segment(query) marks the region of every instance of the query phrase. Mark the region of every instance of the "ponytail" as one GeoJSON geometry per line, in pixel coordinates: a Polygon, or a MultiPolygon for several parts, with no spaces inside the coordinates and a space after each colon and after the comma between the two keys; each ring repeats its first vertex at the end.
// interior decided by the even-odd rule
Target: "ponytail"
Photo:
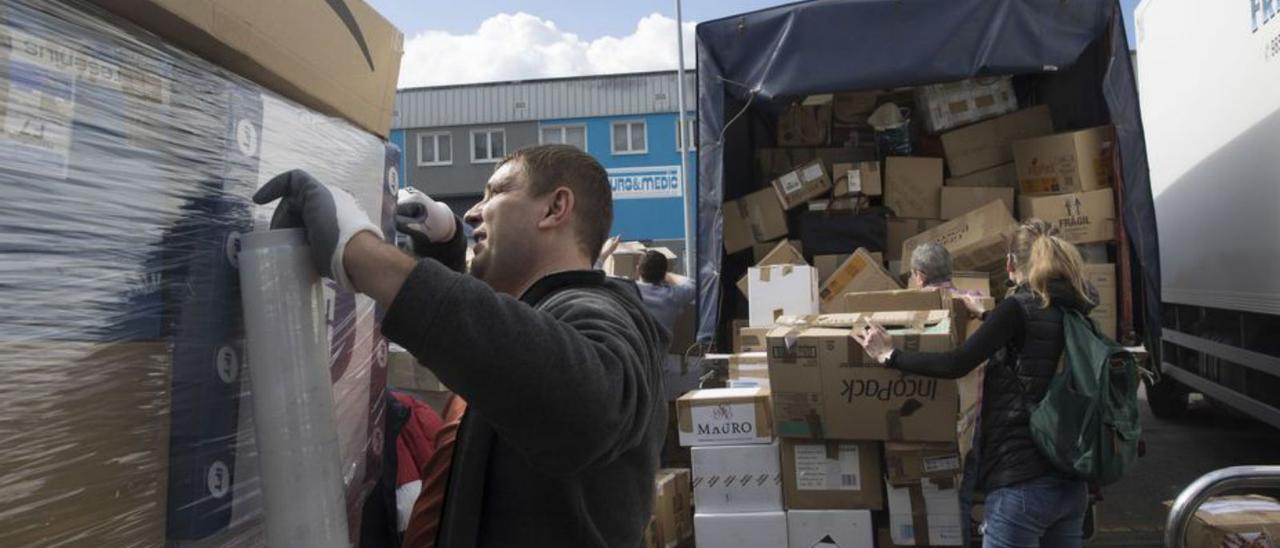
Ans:
{"type": "Polygon", "coordinates": [[[1014,236],[1011,249],[1016,268],[1022,273],[1027,284],[1044,308],[1053,304],[1048,287],[1051,281],[1060,279],[1068,283],[1081,301],[1096,304],[1095,299],[1091,297],[1083,273],[1083,259],[1075,246],[1057,236],[1057,230],[1043,221],[1033,219],[1020,226],[1014,236]]]}

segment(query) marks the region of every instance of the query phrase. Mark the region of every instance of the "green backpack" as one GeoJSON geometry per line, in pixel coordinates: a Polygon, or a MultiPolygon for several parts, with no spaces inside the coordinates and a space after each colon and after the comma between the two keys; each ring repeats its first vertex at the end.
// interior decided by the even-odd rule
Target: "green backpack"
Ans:
{"type": "Polygon", "coordinates": [[[1138,367],[1134,356],[1113,340],[1098,333],[1092,321],[1077,310],[1065,309],[1063,320],[1065,340],[1063,363],[1051,381],[1043,401],[1030,403],[1030,431],[1039,449],[1060,471],[1106,486],[1120,479],[1137,456],[1141,428],[1137,401],[1138,367]]]}

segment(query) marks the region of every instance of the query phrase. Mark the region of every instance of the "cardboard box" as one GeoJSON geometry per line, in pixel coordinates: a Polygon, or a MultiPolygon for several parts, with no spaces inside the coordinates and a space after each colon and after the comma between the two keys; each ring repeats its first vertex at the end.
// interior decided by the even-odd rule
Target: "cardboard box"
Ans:
{"type": "Polygon", "coordinates": [[[665,548],[673,548],[693,535],[691,495],[692,477],[691,471],[687,469],[660,469],[655,476],[655,499],[654,514],[657,522],[661,545],[665,548]]]}
{"type": "Polygon", "coordinates": [[[768,253],[772,251],[781,243],[785,241],[799,253],[803,253],[802,241],[798,239],[790,239],[786,240],[777,240],[769,242],[760,243],[752,245],[753,260],[756,264],[760,263],[768,253]]]}
{"type": "Polygon", "coordinates": [[[886,259],[890,261],[901,261],[903,244],[908,239],[940,225],[943,221],[932,219],[908,219],[892,218],[887,220],[886,259]]]}
{"type": "Polygon", "coordinates": [[[1080,244],[1076,246],[1087,264],[1104,264],[1110,262],[1107,243],[1097,243],[1095,244],[1080,244]]]}
{"type": "Polygon", "coordinates": [[[953,308],[950,295],[946,292],[935,288],[845,293],[841,309],[837,312],[846,313],[896,311],[946,310],[953,308]]]}
{"type": "Polygon", "coordinates": [[[645,254],[644,251],[627,251],[617,250],[604,261],[603,269],[608,275],[635,280],[638,278],[638,267],[645,254]]]}
{"type": "Polygon", "coordinates": [[[820,159],[805,164],[796,169],[785,174],[771,182],[779,201],[783,204],[783,208],[789,210],[804,204],[808,201],[828,193],[832,187],[832,179],[820,159]]]}
{"type": "Polygon", "coordinates": [[[875,531],[870,510],[794,510],[787,512],[788,548],[875,548],[875,531]]]}
{"type": "Polygon", "coordinates": [[[825,145],[829,142],[832,117],[832,105],[830,101],[823,104],[806,105],[800,104],[790,105],[778,118],[778,126],[777,145],[784,147],[816,147],[825,145]]]}
{"type": "Polygon", "coordinates": [[[851,254],[839,254],[835,255],[818,255],[814,256],[814,265],[818,270],[818,274],[820,283],[824,283],[838,269],[840,265],[847,261],[851,254]]]}
{"type": "Polygon", "coordinates": [[[707,389],[690,391],[676,401],[680,444],[686,446],[757,444],[767,444],[773,441],[773,425],[771,415],[770,390],[762,388],[707,389]]]}
{"type": "Polygon", "coordinates": [[[891,485],[897,486],[920,483],[924,479],[949,480],[962,473],[961,460],[958,448],[955,443],[920,443],[886,442],[884,446],[885,456],[885,472],[887,480],[891,485]]]}
{"type": "Polygon", "coordinates": [[[885,206],[892,210],[897,217],[908,218],[938,219],[940,214],[940,192],[943,186],[943,161],[939,158],[909,157],[888,157],[885,161],[885,206]]]}
{"type": "Polygon", "coordinates": [[[849,334],[864,321],[873,321],[889,329],[895,348],[925,351],[943,351],[952,349],[961,336],[949,310],[930,311],[824,315],[809,319],[806,325],[781,325],[769,333],[769,364],[775,426],[782,437],[873,440],[926,441],[954,441],[958,414],[962,404],[956,382],[922,377],[886,369],[872,361],[849,334]]]}
{"type": "MultiPolygon", "coordinates": [[[[798,247],[792,245],[787,241],[781,241],[776,245],[757,262],[756,266],[759,267],[775,265],[806,265],[806,262],[798,247]]],[[[743,275],[737,282],[738,289],[746,296],[750,299],[748,279],[749,275],[743,275]]]]}
{"type": "Polygon", "coordinates": [[[699,512],[694,516],[696,544],[697,548],[780,548],[788,545],[786,512],[771,512],[714,514],[699,512]]]}
{"type": "Polygon", "coordinates": [[[723,212],[723,237],[726,253],[732,254],[751,247],[755,244],[772,241],[784,237],[787,233],[786,216],[772,188],[766,188],[747,195],[737,200],[725,202],[723,212]]]}
{"type": "Polygon", "coordinates": [[[833,123],[844,125],[865,125],[867,117],[875,110],[878,98],[878,92],[872,91],[864,91],[860,92],[850,92],[834,93],[832,111],[833,123]]]}
{"type": "MultiPolygon", "coordinates": [[[[726,363],[729,381],[737,381],[734,387],[745,386],[760,386],[768,388],[769,384],[767,354],[764,350],[723,355],[707,354],[704,359],[709,360],[722,358],[726,363]]],[[[760,336],[762,345],[764,337],[760,336]]]]}
{"type": "Polygon", "coordinates": [[[662,541],[661,532],[659,531],[656,516],[651,516],[645,528],[643,543],[644,548],[666,548],[662,541]]]}
{"type": "Polygon", "coordinates": [[[779,447],[776,441],[768,445],[745,445],[702,447],[692,447],[694,503],[699,512],[712,513],[732,513],[777,511],[783,509],[782,481],[779,457],[779,447]]]}
{"type": "Polygon", "coordinates": [[[988,296],[992,296],[991,286],[991,275],[985,272],[963,271],[954,271],[952,274],[952,284],[959,290],[963,292],[968,292],[977,293],[988,296]]]}
{"type": "Polygon", "coordinates": [[[859,248],[823,283],[820,291],[821,307],[823,311],[833,310],[839,306],[844,294],[849,292],[900,289],[901,287],[896,278],[885,269],[879,261],[864,249],[859,248]]]}
{"type": "Polygon", "coordinates": [[[918,484],[899,486],[887,485],[891,539],[895,544],[905,546],[960,546],[962,542],[962,518],[958,494],[959,477],[940,481],[927,479],[918,484]],[[913,506],[921,503],[925,506],[923,512],[913,506]]]}
{"type": "Polygon", "coordinates": [[[952,254],[953,268],[957,270],[988,270],[995,265],[1001,264],[1007,255],[1009,239],[1018,226],[1002,202],[992,202],[978,209],[944,223],[925,232],[908,239],[903,243],[900,273],[908,274],[910,270],[910,255],[920,243],[933,241],[941,244],[952,254]]]}
{"type": "Polygon", "coordinates": [[[884,506],[879,447],[879,443],[832,440],[801,440],[783,439],[781,445],[782,486],[787,509],[850,509],[881,510],[884,506]]]}
{"type": "Polygon", "coordinates": [[[751,327],[749,325],[738,328],[738,342],[735,344],[734,353],[761,352],[767,352],[767,346],[766,338],[768,333],[773,327],[751,327]]]}
{"type": "Polygon", "coordinates": [[[968,175],[952,177],[947,178],[944,183],[944,187],[987,187],[1018,188],[1018,176],[1015,162],[1011,162],[994,167],[978,171],[968,175]]]}
{"type": "Polygon", "coordinates": [[[120,15],[173,43],[316,111],[344,118],[385,140],[389,135],[403,47],[403,34],[362,0],[342,0],[326,4],[305,0],[276,0],[268,3],[251,0],[91,0],[96,4],[120,15]]]}
{"type": "Polygon", "coordinates": [[[1018,108],[1017,99],[1012,86],[1012,78],[1007,76],[968,79],[954,82],[921,86],[916,89],[918,111],[928,133],[936,133],[1011,112],[1018,108]]]}
{"type": "Polygon", "coordinates": [[[817,287],[817,270],[809,266],[776,265],[761,267],[753,267],[748,270],[748,294],[754,296],[749,302],[749,319],[751,327],[765,327],[773,324],[775,318],[784,315],[806,315],[819,313],[820,302],[817,287]]]}
{"type": "MultiPolygon", "coordinates": [[[[1259,495],[1215,497],[1202,504],[1189,522],[1186,537],[1186,547],[1274,547],[1280,539],[1280,502],[1273,498],[1259,495]]],[[[1166,502],[1165,507],[1171,506],[1171,502],[1166,502]]]]}
{"type": "Polygon", "coordinates": [[[1113,338],[1118,338],[1117,325],[1117,297],[1116,264],[1087,264],[1084,268],[1084,276],[1094,287],[1098,293],[1099,302],[1090,315],[1102,333],[1113,338]]]}
{"type": "Polygon", "coordinates": [[[953,177],[968,175],[978,171],[1008,163],[1014,160],[1011,146],[1014,141],[1053,134],[1053,125],[1049,107],[1040,105],[967,126],[942,134],[941,138],[948,167],[953,177]]]}
{"type": "Polygon", "coordinates": [[[1020,188],[1024,195],[1091,191],[1112,186],[1114,131],[1110,125],[1090,129],[1030,139],[1020,140],[1012,143],[1020,188]]]}
{"type": "Polygon", "coordinates": [[[1058,228],[1060,237],[1074,244],[1084,244],[1113,241],[1116,237],[1114,196],[1111,189],[1107,188],[1088,192],[1045,196],[1021,196],[1020,201],[1020,210],[1024,219],[1036,218],[1049,222],[1058,228]]]}
{"type": "Polygon", "coordinates": [[[1002,201],[1012,214],[1015,204],[1015,192],[1013,188],[997,187],[944,187],[941,191],[941,219],[948,220],[958,217],[994,201],[1002,201]]]}
{"type": "Polygon", "coordinates": [[[864,162],[834,164],[832,168],[833,192],[833,197],[842,197],[854,195],[879,196],[883,194],[883,185],[879,161],[866,161],[864,162]]]}

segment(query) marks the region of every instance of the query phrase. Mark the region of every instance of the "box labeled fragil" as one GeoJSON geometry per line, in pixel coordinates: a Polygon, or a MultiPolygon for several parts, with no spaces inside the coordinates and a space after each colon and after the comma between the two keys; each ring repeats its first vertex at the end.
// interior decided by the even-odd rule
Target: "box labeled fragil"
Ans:
{"type": "Polygon", "coordinates": [[[1116,238],[1114,194],[1110,188],[1087,192],[1045,196],[1023,196],[1020,200],[1020,210],[1024,219],[1037,218],[1053,224],[1057,229],[1061,238],[1075,244],[1085,244],[1110,241],[1116,238]]]}
{"type": "Polygon", "coordinates": [[[939,158],[911,157],[890,157],[885,159],[885,206],[892,210],[898,217],[933,219],[940,218],[940,192],[943,186],[943,161],[939,158]]]}
{"type": "Polygon", "coordinates": [[[879,196],[883,194],[883,186],[879,162],[875,161],[865,161],[863,162],[834,164],[832,169],[833,187],[833,197],[840,197],[856,195],[873,196],[879,196]]]}
{"type": "Polygon", "coordinates": [[[1098,295],[1098,303],[1089,315],[1094,321],[1101,332],[1108,337],[1117,338],[1117,297],[1116,264],[1085,264],[1084,269],[1084,275],[1087,281],[1093,285],[1098,295]]]}
{"type": "Polygon", "coordinates": [[[1013,188],[1001,187],[944,187],[941,191],[941,208],[940,219],[948,220],[958,217],[994,201],[1001,201],[1012,213],[1015,205],[1015,192],[1013,188]]]}
{"type": "Polygon", "coordinates": [[[1018,175],[1019,185],[1023,194],[1047,194],[1071,192],[1084,192],[1110,187],[1113,167],[1114,130],[1110,125],[1084,130],[1016,141],[1013,148],[1018,175]]]}
{"type": "Polygon", "coordinates": [[[958,488],[960,478],[955,477],[942,480],[926,479],[917,484],[899,486],[887,485],[890,528],[893,543],[902,546],[960,546],[962,542],[962,519],[958,488]],[[923,504],[923,509],[914,506],[923,504]]]}
{"type": "Polygon", "coordinates": [[[777,548],[787,546],[788,541],[786,513],[782,511],[774,512],[728,513],[717,514],[698,512],[694,518],[696,547],[701,548],[777,548]]]}
{"type": "Polygon", "coordinates": [[[953,268],[960,270],[987,270],[1003,261],[1008,251],[1008,240],[1017,226],[1007,207],[1001,201],[994,201],[986,205],[906,240],[903,244],[900,273],[907,274],[910,270],[910,257],[915,248],[923,242],[936,242],[946,247],[952,256],[953,268]]]}
{"type": "Polygon", "coordinates": [[[775,265],[762,267],[753,267],[748,270],[748,294],[753,296],[749,302],[749,319],[751,327],[763,327],[772,325],[777,317],[785,315],[808,315],[818,313],[820,308],[819,293],[817,289],[817,269],[809,266],[775,265]]]}
{"type": "Polygon", "coordinates": [[[655,476],[655,498],[654,515],[656,519],[660,547],[673,548],[692,536],[693,531],[692,518],[692,475],[690,469],[660,469],[655,476]]]}
{"type": "Polygon", "coordinates": [[[957,445],[953,443],[922,443],[886,442],[884,446],[885,458],[885,469],[887,481],[892,485],[918,484],[925,478],[944,480],[948,480],[962,473],[961,459],[957,445]]]}
{"type": "Polygon", "coordinates": [[[1008,76],[997,77],[979,78],[921,86],[916,89],[917,104],[922,112],[926,130],[930,133],[936,133],[1017,110],[1018,105],[1012,84],[1012,78],[1008,76]]]}
{"type": "MultiPolygon", "coordinates": [[[[758,261],[756,266],[761,267],[765,266],[789,264],[790,265],[803,265],[807,264],[799,248],[784,240],[780,242],[775,246],[758,261]]],[[[750,299],[748,275],[744,275],[737,281],[737,288],[750,299]]]]}
{"type": "Polygon", "coordinates": [[[770,390],[762,387],[706,389],[690,391],[676,401],[680,445],[687,446],[756,444],[767,444],[773,441],[773,426],[771,417],[770,390]]]}
{"type": "Polygon", "coordinates": [[[832,187],[832,181],[821,160],[815,160],[787,173],[772,181],[772,185],[783,208],[789,210],[799,206],[830,191],[832,187]]]}
{"type": "Polygon", "coordinates": [[[882,482],[878,443],[861,441],[783,439],[781,443],[781,462],[785,502],[788,509],[855,509],[878,510],[883,509],[882,482]]]}
{"type": "Polygon", "coordinates": [[[786,217],[774,191],[769,187],[749,194],[741,198],[724,203],[723,214],[723,237],[726,253],[730,254],[750,248],[756,244],[773,241],[786,236],[787,232],[786,217]]]}
{"type": "Polygon", "coordinates": [[[897,279],[884,268],[881,262],[864,249],[859,248],[828,278],[823,283],[819,293],[822,311],[829,311],[839,307],[844,294],[850,292],[902,289],[897,279]]]}
{"type": "Polygon", "coordinates": [[[955,178],[1014,161],[1011,143],[1019,140],[1052,134],[1054,129],[1048,106],[1040,105],[967,126],[942,134],[941,139],[950,172],[955,178]]]}
{"type": "Polygon", "coordinates": [[[891,218],[886,221],[887,236],[886,241],[886,259],[890,261],[897,261],[902,259],[903,243],[907,240],[940,225],[943,221],[935,219],[907,219],[891,218]]]}
{"type": "Polygon", "coordinates": [[[788,548],[875,548],[875,530],[873,525],[871,512],[867,510],[845,510],[826,509],[822,510],[791,510],[787,512],[788,548]]]}
{"type": "Polygon", "coordinates": [[[968,175],[950,177],[945,180],[944,187],[987,187],[1018,188],[1018,175],[1015,163],[1010,162],[1005,164],[978,171],[968,175]]]}
{"type": "Polygon", "coordinates": [[[693,478],[694,503],[699,512],[714,513],[761,512],[783,510],[783,495],[778,442],[767,445],[749,445],[694,447],[691,451],[693,478]]]}

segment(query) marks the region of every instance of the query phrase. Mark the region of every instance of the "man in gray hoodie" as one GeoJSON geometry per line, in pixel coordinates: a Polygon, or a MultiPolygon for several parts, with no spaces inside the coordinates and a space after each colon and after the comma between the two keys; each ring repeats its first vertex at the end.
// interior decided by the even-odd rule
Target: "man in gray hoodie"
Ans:
{"type": "Polygon", "coordinates": [[[591,269],[612,222],[612,197],[605,170],[592,157],[569,145],[544,145],[518,150],[500,163],[487,183],[483,200],[464,216],[476,239],[470,277],[441,265],[458,261],[460,230],[443,230],[437,219],[435,232],[449,233],[448,242],[429,241],[425,246],[452,256],[415,261],[382,239],[378,231],[349,196],[296,170],[274,178],[254,196],[259,204],[281,199],[272,228],[304,227],[317,269],[343,286],[368,294],[384,307],[383,334],[411,352],[469,404],[456,441],[436,546],[608,547],[639,546],[652,508],[653,479],[667,426],[661,368],[669,334],[648,314],[634,285],[591,269]]]}

